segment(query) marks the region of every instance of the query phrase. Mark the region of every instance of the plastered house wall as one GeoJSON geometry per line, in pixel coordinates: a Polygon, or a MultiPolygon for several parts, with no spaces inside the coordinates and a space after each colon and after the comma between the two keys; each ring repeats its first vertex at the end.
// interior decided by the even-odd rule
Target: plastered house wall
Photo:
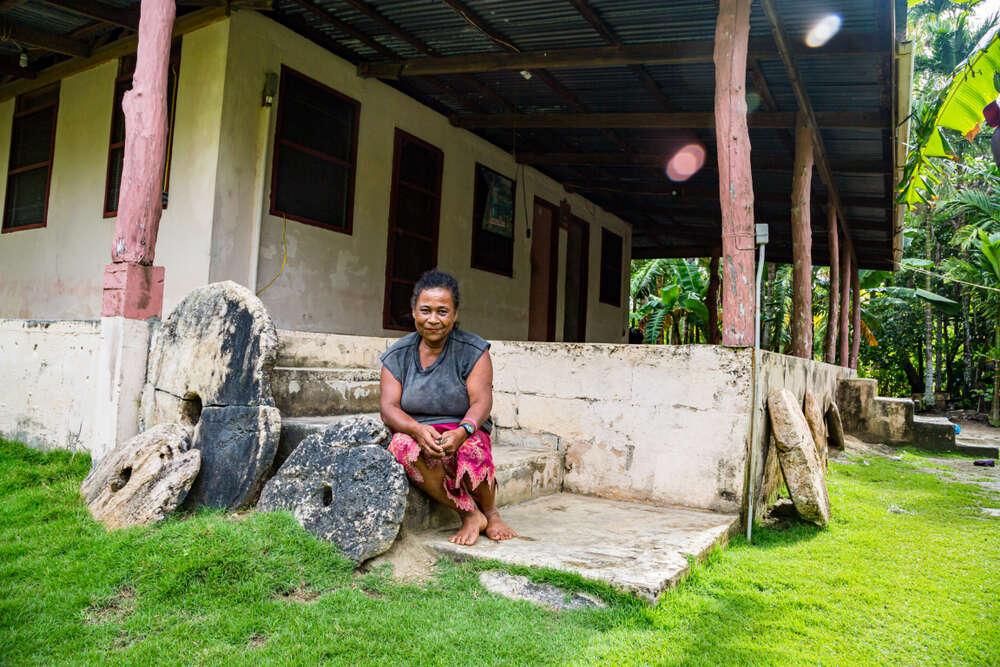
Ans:
{"type": "MultiPolygon", "coordinates": [[[[102,218],[114,90],[119,61],[112,60],[61,80],[46,228],[0,233],[0,317],[35,319],[90,319],[99,317],[104,266],[109,263],[115,220],[102,218]]],[[[228,29],[228,22],[219,22],[183,36],[168,208],[163,212],[156,249],[156,264],[166,267],[164,312],[168,312],[188,291],[208,281],[212,226],[212,203],[215,187],[228,29]]],[[[0,102],[0,201],[5,195],[15,99],[0,102]]]]}
{"type": "MultiPolygon", "coordinates": [[[[358,78],[354,66],[262,15],[241,11],[230,18],[230,34],[212,250],[212,280],[229,279],[262,287],[278,274],[285,254],[286,268],[261,297],[280,328],[371,335],[400,335],[382,327],[394,131],[397,127],[439,148],[444,152],[438,264],[458,277],[463,291],[462,326],[490,338],[527,339],[530,278],[530,240],[526,236],[526,212],[530,216],[535,195],[555,204],[567,198],[575,214],[590,223],[587,340],[614,342],[625,340],[627,317],[627,270],[622,275],[623,308],[599,303],[601,227],[606,227],[624,238],[623,268],[629,266],[630,226],[579,196],[568,194],[555,182],[533,169],[518,167],[511,155],[469,132],[451,126],[447,118],[378,80],[358,78]],[[261,98],[267,73],[279,73],[283,64],[361,103],[352,235],[283,220],[269,214],[272,151],[277,107],[262,107],[261,98]],[[517,180],[513,279],[470,268],[475,162],[517,180]],[[258,267],[255,276],[246,276],[251,266],[258,267]]],[[[566,301],[560,280],[558,304],[566,301]]],[[[557,319],[557,337],[561,337],[562,317],[557,319]]]]}

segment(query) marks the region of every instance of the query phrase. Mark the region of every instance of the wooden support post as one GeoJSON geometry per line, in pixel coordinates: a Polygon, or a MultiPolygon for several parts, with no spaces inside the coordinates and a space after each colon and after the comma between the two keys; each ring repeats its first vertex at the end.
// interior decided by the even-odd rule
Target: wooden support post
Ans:
{"type": "Polygon", "coordinates": [[[710,344],[719,344],[721,340],[718,318],[718,300],[720,283],[719,270],[719,257],[717,253],[712,255],[709,264],[709,281],[707,289],[708,327],[707,337],[710,344]]]}
{"type": "Polygon", "coordinates": [[[813,355],[812,280],[812,260],[811,209],[810,198],[813,163],[813,151],[812,132],[805,117],[798,114],[796,125],[794,165],[792,187],[791,225],[793,260],[793,277],[791,330],[791,355],[811,359],[813,355]]]}
{"type": "Polygon", "coordinates": [[[850,338],[849,331],[850,290],[851,260],[851,238],[845,235],[841,240],[840,247],[840,271],[843,278],[840,300],[839,352],[838,361],[841,366],[848,367],[849,363],[850,338]]]}
{"type": "Polygon", "coordinates": [[[839,329],[840,285],[839,241],[836,211],[831,205],[827,211],[828,216],[827,221],[829,267],[830,274],[829,281],[829,295],[827,323],[824,351],[824,359],[826,363],[835,364],[839,329]]]}
{"type": "Polygon", "coordinates": [[[755,316],[754,263],[755,236],[752,179],[745,93],[751,0],[720,0],[714,47],[715,79],[715,125],[717,142],[722,220],[723,297],[723,345],[737,347],[752,346],[755,340],[754,321],[755,316]]]}
{"type": "Polygon", "coordinates": [[[173,0],[141,0],[136,63],[132,89],[123,96],[126,131],[121,189],[112,252],[112,262],[105,270],[102,316],[141,319],[159,316],[162,309],[163,268],[152,266],[162,206],[161,202],[167,132],[167,75],[176,7],[173,0]]]}
{"type": "Polygon", "coordinates": [[[851,307],[852,335],[849,362],[849,367],[853,369],[857,369],[860,346],[861,336],[860,293],[858,260],[856,256],[852,256],[850,280],[851,280],[851,307]]]}

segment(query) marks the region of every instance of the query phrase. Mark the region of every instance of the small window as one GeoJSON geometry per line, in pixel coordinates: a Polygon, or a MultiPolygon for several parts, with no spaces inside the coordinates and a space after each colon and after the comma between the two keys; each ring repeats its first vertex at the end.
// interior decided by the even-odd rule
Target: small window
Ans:
{"type": "Polygon", "coordinates": [[[270,214],[350,234],[352,230],[352,216],[360,103],[283,66],[282,71],[274,149],[270,214]]]}
{"type": "Polygon", "coordinates": [[[621,236],[606,229],[602,229],[601,248],[600,297],[600,302],[615,306],[622,307],[621,299],[623,240],[621,236]]]}
{"type": "MultiPolygon", "coordinates": [[[[109,148],[104,209],[104,218],[117,216],[121,186],[125,140],[125,121],[122,103],[124,93],[131,89],[136,60],[135,53],[120,59],[118,73],[115,83],[112,121],[109,148]]],[[[163,208],[167,206],[176,108],[181,49],[181,42],[179,38],[172,43],[168,74],[167,102],[168,106],[166,156],[162,187],[163,199],[163,208]]]]}
{"type": "Polygon", "coordinates": [[[4,214],[2,227],[4,232],[45,227],[47,218],[47,209],[60,90],[58,83],[51,86],[19,96],[16,101],[12,129],[4,214]]]}
{"type": "Polygon", "coordinates": [[[394,161],[390,200],[389,229],[383,326],[388,329],[412,330],[414,326],[410,302],[413,287],[422,273],[436,267],[443,163],[443,154],[440,149],[397,128],[395,134],[394,161]]]}
{"type": "Polygon", "coordinates": [[[514,233],[516,182],[482,165],[477,163],[475,169],[473,224],[472,243],[472,268],[488,271],[513,278],[514,233]]]}

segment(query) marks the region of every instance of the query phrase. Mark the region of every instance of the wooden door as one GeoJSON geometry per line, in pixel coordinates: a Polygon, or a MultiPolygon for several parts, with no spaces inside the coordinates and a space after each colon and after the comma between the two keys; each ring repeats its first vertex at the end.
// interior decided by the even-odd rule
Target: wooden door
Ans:
{"type": "Polygon", "coordinates": [[[542,341],[555,341],[559,235],[558,216],[558,208],[536,196],[534,202],[531,251],[531,273],[529,315],[529,340],[542,341]]]}
{"type": "Polygon", "coordinates": [[[383,321],[383,326],[388,329],[413,330],[414,326],[410,303],[413,287],[422,273],[436,266],[437,258],[443,153],[438,148],[398,129],[395,134],[394,162],[391,189],[383,321]]]}
{"type": "Polygon", "coordinates": [[[568,218],[565,279],[564,342],[585,342],[586,330],[589,272],[589,224],[574,215],[568,218]]]}

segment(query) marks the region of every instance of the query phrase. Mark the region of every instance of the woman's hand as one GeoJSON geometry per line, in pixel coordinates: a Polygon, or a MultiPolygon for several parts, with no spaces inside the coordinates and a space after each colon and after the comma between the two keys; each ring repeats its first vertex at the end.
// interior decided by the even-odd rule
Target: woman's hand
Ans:
{"type": "Polygon", "coordinates": [[[443,450],[445,456],[449,456],[453,455],[469,436],[464,428],[458,428],[442,433],[440,436],[441,449],[443,450]]]}
{"type": "Polygon", "coordinates": [[[439,441],[441,436],[433,426],[424,424],[419,424],[410,434],[418,444],[425,455],[430,458],[435,459],[440,459],[446,456],[442,446],[439,441]]]}

